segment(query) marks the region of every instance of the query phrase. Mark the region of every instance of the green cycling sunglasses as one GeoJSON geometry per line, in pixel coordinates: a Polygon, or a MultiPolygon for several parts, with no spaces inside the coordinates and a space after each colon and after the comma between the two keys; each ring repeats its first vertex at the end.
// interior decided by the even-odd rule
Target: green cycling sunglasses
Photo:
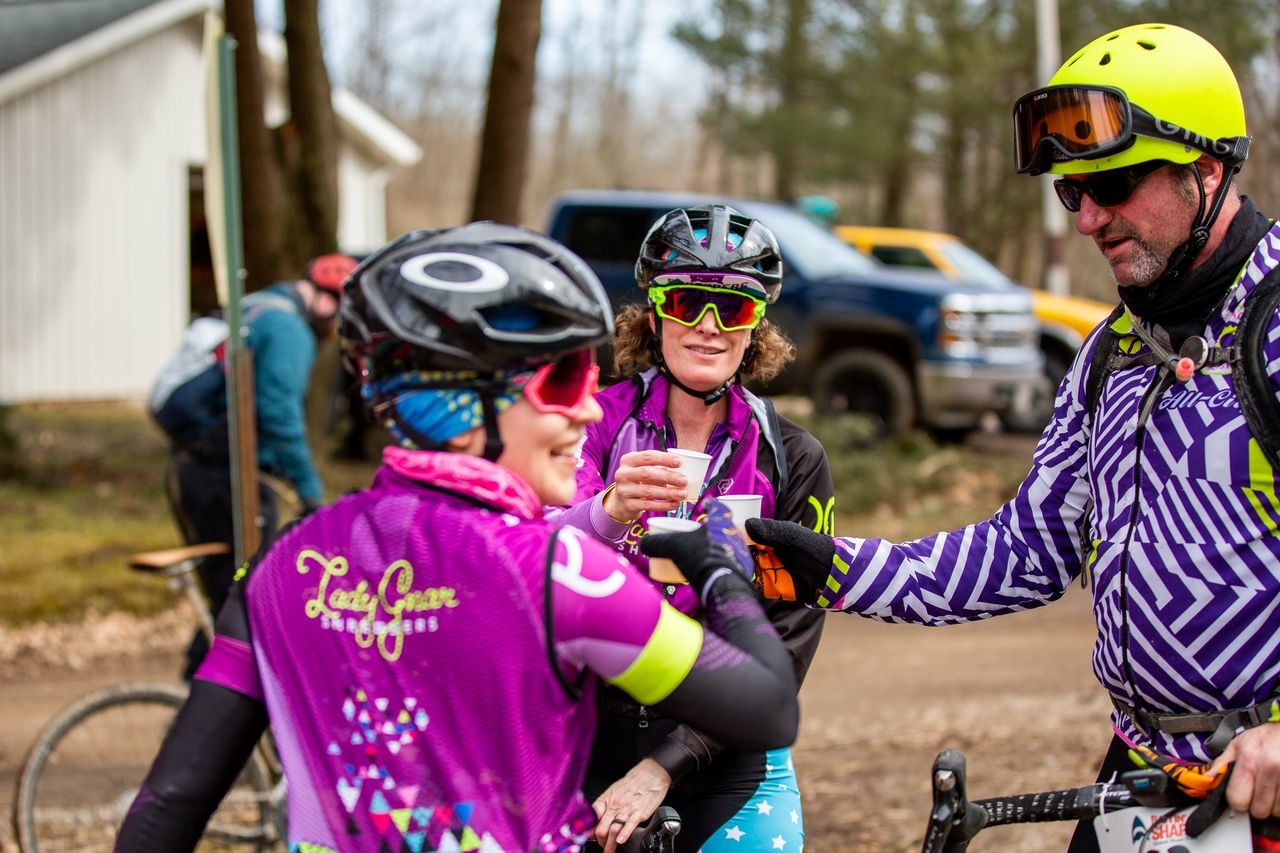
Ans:
{"type": "Polygon", "coordinates": [[[687,327],[696,327],[708,310],[713,311],[718,328],[726,332],[755,329],[765,314],[766,302],[739,291],[689,284],[681,284],[677,286],[650,288],[649,299],[659,317],[671,320],[687,327]]]}

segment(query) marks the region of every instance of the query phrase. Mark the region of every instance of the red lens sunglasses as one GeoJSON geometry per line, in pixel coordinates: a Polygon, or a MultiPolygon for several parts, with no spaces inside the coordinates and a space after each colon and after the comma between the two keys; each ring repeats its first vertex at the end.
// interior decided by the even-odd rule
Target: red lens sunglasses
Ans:
{"type": "Polygon", "coordinates": [[[585,349],[569,353],[554,361],[540,366],[523,385],[522,392],[536,410],[543,413],[561,414],[573,418],[578,417],[598,388],[599,369],[594,350],[585,349]]]}

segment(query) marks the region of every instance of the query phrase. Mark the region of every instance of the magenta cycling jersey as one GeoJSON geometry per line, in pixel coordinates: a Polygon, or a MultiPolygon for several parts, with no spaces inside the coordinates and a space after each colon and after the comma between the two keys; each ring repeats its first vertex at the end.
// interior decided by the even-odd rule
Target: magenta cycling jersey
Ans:
{"type": "Polygon", "coordinates": [[[595,722],[594,702],[579,700],[573,689],[599,675],[650,703],[667,697],[692,667],[703,643],[703,628],[675,611],[618,553],[568,527],[555,540],[551,590],[545,588],[545,559],[553,532],[532,489],[505,469],[474,457],[391,448],[372,486],[321,510],[291,529],[255,568],[245,591],[252,646],[221,636],[197,677],[264,700],[287,774],[290,850],[578,850],[595,821],[580,788],[595,722]],[[548,648],[553,646],[561,674],[552,673],[548,648]],[[516,731],[532,731],[536,737],[517,739],[516,731]]]}

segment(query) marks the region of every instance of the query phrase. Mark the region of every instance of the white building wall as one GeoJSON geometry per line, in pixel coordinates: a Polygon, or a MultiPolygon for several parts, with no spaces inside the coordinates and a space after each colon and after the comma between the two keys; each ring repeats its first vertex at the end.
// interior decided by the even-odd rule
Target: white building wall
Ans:
{"type": "Polygon", "coordinates": [[[188,311],[187,169],[205,159],[200,17],[196,17],[0,105],[0,299],[0,401],[142,397],[160,364],[176,348],[188,311]]]}
{"type": "Polygon", "coordinates": [[[340,151],[338,170],[339,195],[338,244],[343,251],[366,254],[383,245],[389,239],[386,230],[386,189],[388,178],[388,170],[363,154],[350,144],[343,144],[340,151]]]}

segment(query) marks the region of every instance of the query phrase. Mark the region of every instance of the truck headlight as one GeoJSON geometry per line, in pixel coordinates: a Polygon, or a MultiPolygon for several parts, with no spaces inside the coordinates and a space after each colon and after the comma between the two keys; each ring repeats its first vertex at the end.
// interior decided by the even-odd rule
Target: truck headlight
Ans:
{"type": "Polygon", "coordinates": [[[1038,322],[1031,312],[1029,300],[1019,294],[955,294],[945,298],[940,309],[938,343],[943,352],[953,358],[971,360],[986,360],[1004,363],[1024,362],[1034,357],[1038,346],[1038,322]]]}

